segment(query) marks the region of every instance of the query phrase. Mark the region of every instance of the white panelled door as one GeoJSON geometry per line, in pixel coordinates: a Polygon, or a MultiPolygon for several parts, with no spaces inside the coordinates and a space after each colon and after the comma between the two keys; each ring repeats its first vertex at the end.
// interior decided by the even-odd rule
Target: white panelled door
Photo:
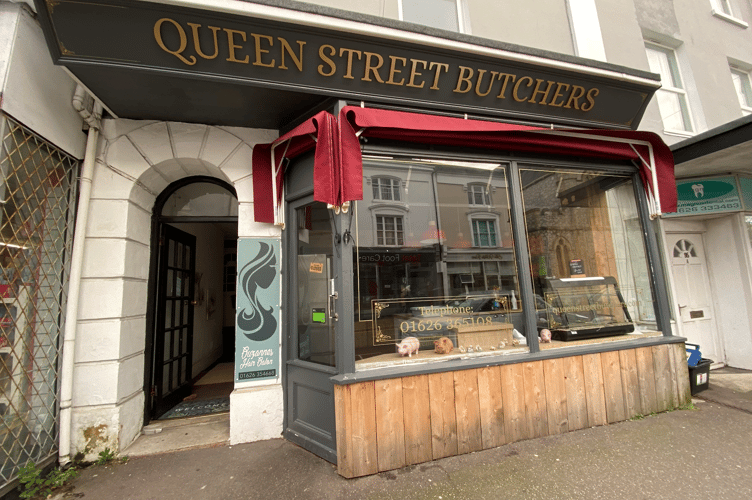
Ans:
{"type": "Polygon", "coordinates": [[[712,298],[702,239],[702,235],[698,233],[667,233],[666,238],[667,248],[672,264],[672,271],[676,288],[676,300],[680,310],[683,333],[689,343],[699,344],[703,357],[711,359],[715,362],[724,362],[724,356],[721,348],[713,315],[712,298]]]}

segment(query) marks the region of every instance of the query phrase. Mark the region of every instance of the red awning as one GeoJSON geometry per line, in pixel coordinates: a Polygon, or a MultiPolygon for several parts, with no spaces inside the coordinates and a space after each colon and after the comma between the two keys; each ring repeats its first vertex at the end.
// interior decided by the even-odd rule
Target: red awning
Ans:
{"type": "MultiPolygon", "coordinates": [[[[628,160],[637,162],[651,203],[653,214],[676,211],[677,196],[675,184],[673,158],[670,150],[658,135],[650,132],[631,131],[577,130],[556,130],[513,124],[490,122],[357,107],[344,107],[340,114],[339,126],[341,135],[353,137],[359,134],[364,136],[421,143],[572,156],[599,158],[610,160],[628,160]]],[[[342,171],[361,178],[362,161],[359,149],[343,152],[342,171]]]]}
{"type": "Polygon", "coordinates": [[[537,127],[356,107],[344,107],[338,121],[329,113],[323,111],[270,144],[256,145],[253,154],[254,201],[255,220],[259,222],[275,222],[275,209],[281,202],[284,157],[292,158],[315,147],[314,176],[314,200],[336,206],[362,198],[362,159],[358,136],[391,139],[409,142],[572,156],[634,161],[638,164],[651,206],[651,215],[676,211],[677,198],[672,154],[660,137],[650,132],[589,130],[553,130],[537,127]]]}

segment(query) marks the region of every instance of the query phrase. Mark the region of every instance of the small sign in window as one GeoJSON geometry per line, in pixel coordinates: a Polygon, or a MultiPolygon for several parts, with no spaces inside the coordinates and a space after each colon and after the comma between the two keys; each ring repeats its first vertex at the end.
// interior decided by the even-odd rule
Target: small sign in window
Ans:
{"type": "Polygon", "coordinates": [[[704,318],[704,311],[702,310],[697,310],[693,311],[690,311],[690,318],[693,319],[697,319],[704,318]]]}
{"type": "Polygon", "coordinates": [[[312,315],[311,319],[312,323],[319,323],[321,324],[326,323],[326,313],[325,309],[321,308],[315,308],[313,309],[312,310],[312,315]]]}
{"type": "Polygon", "coordinates": [[[320,274],[323,273],[323,263],[313,262],[310,265],[310,272],[312,273],[316,273],[320,274]]]}

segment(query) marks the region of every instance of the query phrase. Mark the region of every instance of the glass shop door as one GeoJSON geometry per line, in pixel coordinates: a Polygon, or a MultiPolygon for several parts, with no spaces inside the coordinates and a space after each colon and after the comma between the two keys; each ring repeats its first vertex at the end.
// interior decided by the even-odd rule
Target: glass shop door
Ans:
{"type": "Polygon", "coordinates": [[[288,205],[286,226],[287,236],[286,267],[287,271],[286,304],[285,308],[287,351],[285,390],[286,401],[284,435],[288,439],[331,462],[336,464],[336,445],[333,385],[330,378],[337,373],[336,332],[337,317],[334,311],[337,295],[332,267],[334,257],[332,222],[327,206],[308,197],[288,205]]]}

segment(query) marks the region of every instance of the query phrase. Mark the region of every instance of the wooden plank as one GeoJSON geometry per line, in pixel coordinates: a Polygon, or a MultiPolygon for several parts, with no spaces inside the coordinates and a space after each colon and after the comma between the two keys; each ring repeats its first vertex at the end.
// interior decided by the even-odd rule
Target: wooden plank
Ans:
{"type": "MultiPolygon", "coordinates": [[[[337,420],[338,471],[345,477],[356,477],[374,474],[378,472],[378,452],[377,447],[374,382],[365,382],[346,386],[340,396],[340,405],[344,412],[336,416],[337,420]],[[350,459],[340,464],[339,459],[341,445],[345,446],[344,455],[350,459]],[[346,429],[344,433],[340,433],[340,423],[346,429]]],[[[335,398],[335,412],[337,403],[335,398]]]]}
{"type": "Polygon", "coordinates": [[[487,449],[500,446],[506,443],[506,439],[504,429],[504,414],[500,375],[500,370],[498,366],[493,366],[478,369],[478,386],[482,440],[483,449],[487,449]]]}
{"type": "Polygon", "coordinates": [[[583,429],[588,427],[588,411],[586,393],[586,386],[585,382],[582,356],[575,356],[567,358],[563,358],[566,389],[568,420],[569,431],[583,429]]]}
{"type": "Polygon", "coordinates": [[[402,378],[402,388],[404,415],[406,464],[411,465],[426,462],[432,460],[430,400],[429,396],[428,375],[421,375],[402,378]]]}
{"type": "Polygon", "coordinates": [[[524,385],[524,377],[522,365],[520,363],[500,366],[500,374],[502,393],[502,399],[504,403],[504,429],[507,442],[513,442],[528,438],[524,385]]]}
{"type": "Polygon", "coordinates": [[[655,371],[653,361],[652,348],[648,347],[643,347],[635,350],[638,378],[640,389],[640,396],[641,406],[644,416],[658,411],[657,406],[655,382],[655,371]]]}
{"type": "Polygon", "coordinates": [[[624,396],[624,402],[626,418],[631,418],[635,416],[644,414],[642,408],[640,396],[640,388],[636,362],[636,357],[634,349],[628,349],[619,351],[621,373],[622,389],[624,396]]]}
{"type": "Polygon", "coordinates": [[[457,430],[455,407],[454,381],[452,372],[429,374],[429,391],[432,446],[432,453],[433,459],[458,455],[457,430]]]}
{"type": "Polygon", "coordinates": [[[608,422],[606,410],[603,375],[601,357],[600,353],[582,355],[583,363],[583,370],[585,381],[586,398],[588,413],[588,425],[591,427],[601,425],[606,425],[608,422]]]}
{"type": "Polygon", "coordinates": [[[557,434],[565,433],[569,431],[566,384],[564,362],[563,358],[543,360],[544,375],[545,379],[546,406],[548,426],[548,433],[552,435],[557,434]]]}
{"type": "Polygon", "coordinates": [[[455,398],[457,421],[457,431],[458,453],[469,453],[483,449],[482,439],[477,370],[471,369],[454,372],[455,398]]]}
{"type": "Polygon", "coordinates": [[[667,345],[652,346],[656,394],[656,412],[665,411],[673,408],[673,400],[672,381],[670,373],[670,366],[667,345]]]}
{"type": "Polygon", "coordinates": [[[526,419],[527,437],[532,438],[544,436],[548,435],[549,431],[547,408],[546,391],[547,381],[545,377],[543,363],[542,361],[522,363],[524,376],[524,390],[526,413],[526,419]]]}
{"type": "Polygon", "coordinates": [[[677,408],[679,405],[679,401],[678,372],[679,368],[674,355],[673,345],[666,345],[669,362],[670,383],[672,402],[672,408],[677,408]]]}
{"type": "Polygon", "coordinates": [[[676,363],[676,374],[678,394],[678,405],[688,405],[691,401],[691,392],[688,369],[686,351],[686,346],[683,343],[679,344],[674,344],[671,346],[676,363]]]}
{"type": "Polygon", "coordinates": [[[626,420],[626,414],[622,387],[620,361],[618,351],[607,352],[601,353],[601,360],[603,372],[604,392],[606,404],[606,414],[608,422],[612,423],[626,420]]]}
{"type": "Polygon", "coordinates": [[[401,378],[375,381],[376,425],[378,453],[378,466],[380,472],[399,468],[406,466],[405,448],[404,413],[403,405],[402,382],[401,378]]]}
{"type": "Polygon", "coordinates": [[[349,386],[338,386],[334,386],[335,418],[337,438],[337,467],[338,473],[344,477],[349,478],[354,477],[352,469],[352,450],[351,427],[352,416],[349,401],[349,386]]]}

